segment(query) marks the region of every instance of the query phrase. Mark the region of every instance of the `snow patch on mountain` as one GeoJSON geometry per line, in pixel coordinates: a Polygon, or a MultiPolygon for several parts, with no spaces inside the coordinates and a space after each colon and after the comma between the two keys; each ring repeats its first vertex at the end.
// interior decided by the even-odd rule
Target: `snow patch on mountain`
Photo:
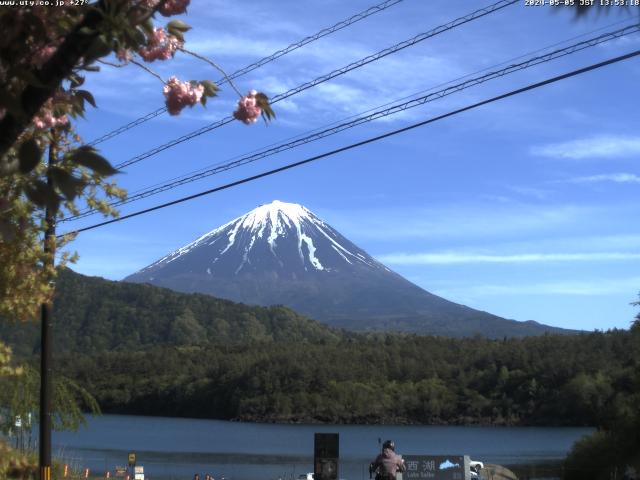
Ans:
{"type": "Polygon", "coordinates": [[[318,271],[327,271],[332,269],[326,267],[321,260],[322,256],[318,244],[314,243],[314,239],[326,238],[335,252],[346,262],[351,265],[361,263],[374,268],[381,268],[387,270],[384,266],[359,252],[352,252],[338,241],[334,230],[302,205],[275,200],[271,203],[262,205],[247,213],[203,235],[194,241],[174,251],[142,270],[143,272],[159,265],[170,263],[192,251],[193,249],[205,244],[212,245],[220,240],[226,243],[211,264],[216,262],[237,244],[242,250],[242,258],[235,270],[237,275],[246,265],[251,263],[250,256],[252,251],[262,240],[267,242],[271,253],[277,258],[277,246],[280,239],[294,237],[298,247],[298,254],[305,268],[309,266],[318,271]]]}

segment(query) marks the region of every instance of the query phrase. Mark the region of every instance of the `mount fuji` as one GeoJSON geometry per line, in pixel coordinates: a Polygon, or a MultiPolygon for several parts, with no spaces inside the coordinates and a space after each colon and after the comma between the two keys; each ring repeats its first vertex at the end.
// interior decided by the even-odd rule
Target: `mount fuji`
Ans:
{"type": "Polygon", "coordinates": [[[356,330],[388,330],[451,336],[467,336],[477,334],[492,337],[532,335],[563,330],[530,321],[520,322],[506,319],[445,300],[418,287],[373,258],[303,206],[274,200],[215,229],[124,279],[129,282],[148,283],[183,292],[199,292],[243,303],[263,305],[283,304],[312,318],[333,326],[356,330]]]}

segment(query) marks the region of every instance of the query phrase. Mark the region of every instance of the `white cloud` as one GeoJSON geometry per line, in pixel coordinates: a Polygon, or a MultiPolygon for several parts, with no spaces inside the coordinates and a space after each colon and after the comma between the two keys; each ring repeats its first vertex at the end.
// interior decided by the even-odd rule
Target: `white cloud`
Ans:
{"type": "Polygon", "coordinates": [[[508,254],[502,255],[453,252],[442,252],[440,253],[396,253],[375,256],[382,263],[394,265],[456,264],[483,263],[529,263],[552,262],[581,262],[604,261],[640,260],[640,253],[620,252],[559,253],[538,253],[508,254]]]}
{"type": "Polygon", "coordinates": [[[566,159],[572,159],[576,160],[590,158],[609,158],[624,157],[640,153],[640,137],[620,136],[603,135],[594,137],[581,139],[565,142],[536,146],[531,148],[531,153],[535,155],[553,158],[566,159]]]}
{"type": "Polygon", "coordinates": [[[485,204],[473,203],[435,205],[431,208],[376,208],[372,210],[332,211],[325,216],[333,219],[332,224],[351,238],[386,240],[441,238],[501,238],[504,242],[509,235],[523,236],[532,233],[552,232],[557,236],[562,231],[583,225],[601,217],[603,210],[598,207],[565,205],[539,206],[511,203],[498,203],[493,201],[485,204]]]}
{"type": "Polygon", "coordinates": [[[508,189],[523,196],[530,197],[534,198],[538,200],[543,200],[549,197],[550,191],[533,187],[515,186],[509,186],[508,189]]]}
{"type": "Polygon", "coordinates": [[[203,55],[213,55],[214,57],[227,56],[237,57],[240,56],[246,56],[258,59],[265,57],[284,47],[280,42],[275,42],[271,40],[255,40],[249,39],[244,36],[235,36],[228,34],[219,34],[214,37],[210,36],[197,38],[189,40],[186,48],[203,55]]]}
{"type": "Polygon", "coordinates": [[[456,298],[461,295],[476,297],[520,295],[563,295],[586,296],[603,296],[624,293],[637,290],[640,283],[640,277],[628,277],[630,278],[607,279],[595,279],[588,281],[577,281],[549,282],[526,284],[492,284],[463,286],[452,288],[434,289],[432,293],[447,298],[456,298]]]}
{"type": "Polygon", "coordinates": [[[635,184],[640,183],[640,176],[635,174],[627,173],[613,173],[611,174],[603,174],[587,176],[578,177],[567,180],[568,183],[575,183],[579,184],[590,183],[611,182],[618,183],[633,183],[635,184]]]}

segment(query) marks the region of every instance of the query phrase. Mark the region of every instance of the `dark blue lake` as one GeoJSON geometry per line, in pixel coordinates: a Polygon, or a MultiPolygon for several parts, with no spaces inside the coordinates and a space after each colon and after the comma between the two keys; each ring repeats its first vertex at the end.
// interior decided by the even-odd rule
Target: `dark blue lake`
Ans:
{"type": "Polygon", "coordinates": [[[379,450],[378,439],[394,439],[399,453],[407,455],[467,454],[475,460],[543,471],[545,466],[558,465],[575,441],[593,431],[587,428],[423,426],[351,425],[278,425],[175,418],[106,415],[88,418],[88,424],[77,432],[56,432],[53,437],[54,455],[77,468],[89,467],[95,475],[126,465],[128,452],[136,452],[138,464],[144,466],[145,477],[152,480],[161,478],[192,479],[194,473],[210,473],[218,480],[222,476],[229,480],[288,479],[313,470],[313,445],[315,432],[334,432],[340,434],[340,477],[349,480],[363,480],[369,477],[367,467],[379,450]]]}

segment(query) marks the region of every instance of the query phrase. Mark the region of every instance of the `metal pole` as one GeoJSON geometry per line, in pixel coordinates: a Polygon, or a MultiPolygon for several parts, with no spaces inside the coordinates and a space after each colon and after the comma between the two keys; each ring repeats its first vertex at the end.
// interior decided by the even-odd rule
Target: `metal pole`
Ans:
{"type": "MultiPolygon", "coordinates": [[[[52,313],[52,299],[41,305],[41,349],[40,388],[39,455],[40,480],[51,480],[51,433],[52,421],[51,414],[52,392],[52,328],[53,324],[52,313]]],[[[56,222],[57,206],[47,205],[45,212],[46,229],[44,239],[45,269],[54,267],[54,262],[56,239],[56,222]]],[[[52,168],[56,161],[56,146],[57,138],[52,129],[52,139],[49,146],[48,159],[48,171],[52,168]]],[[[53,188],[51,176],[47,173],[47,183],[49,187],[53,188]]]]}

